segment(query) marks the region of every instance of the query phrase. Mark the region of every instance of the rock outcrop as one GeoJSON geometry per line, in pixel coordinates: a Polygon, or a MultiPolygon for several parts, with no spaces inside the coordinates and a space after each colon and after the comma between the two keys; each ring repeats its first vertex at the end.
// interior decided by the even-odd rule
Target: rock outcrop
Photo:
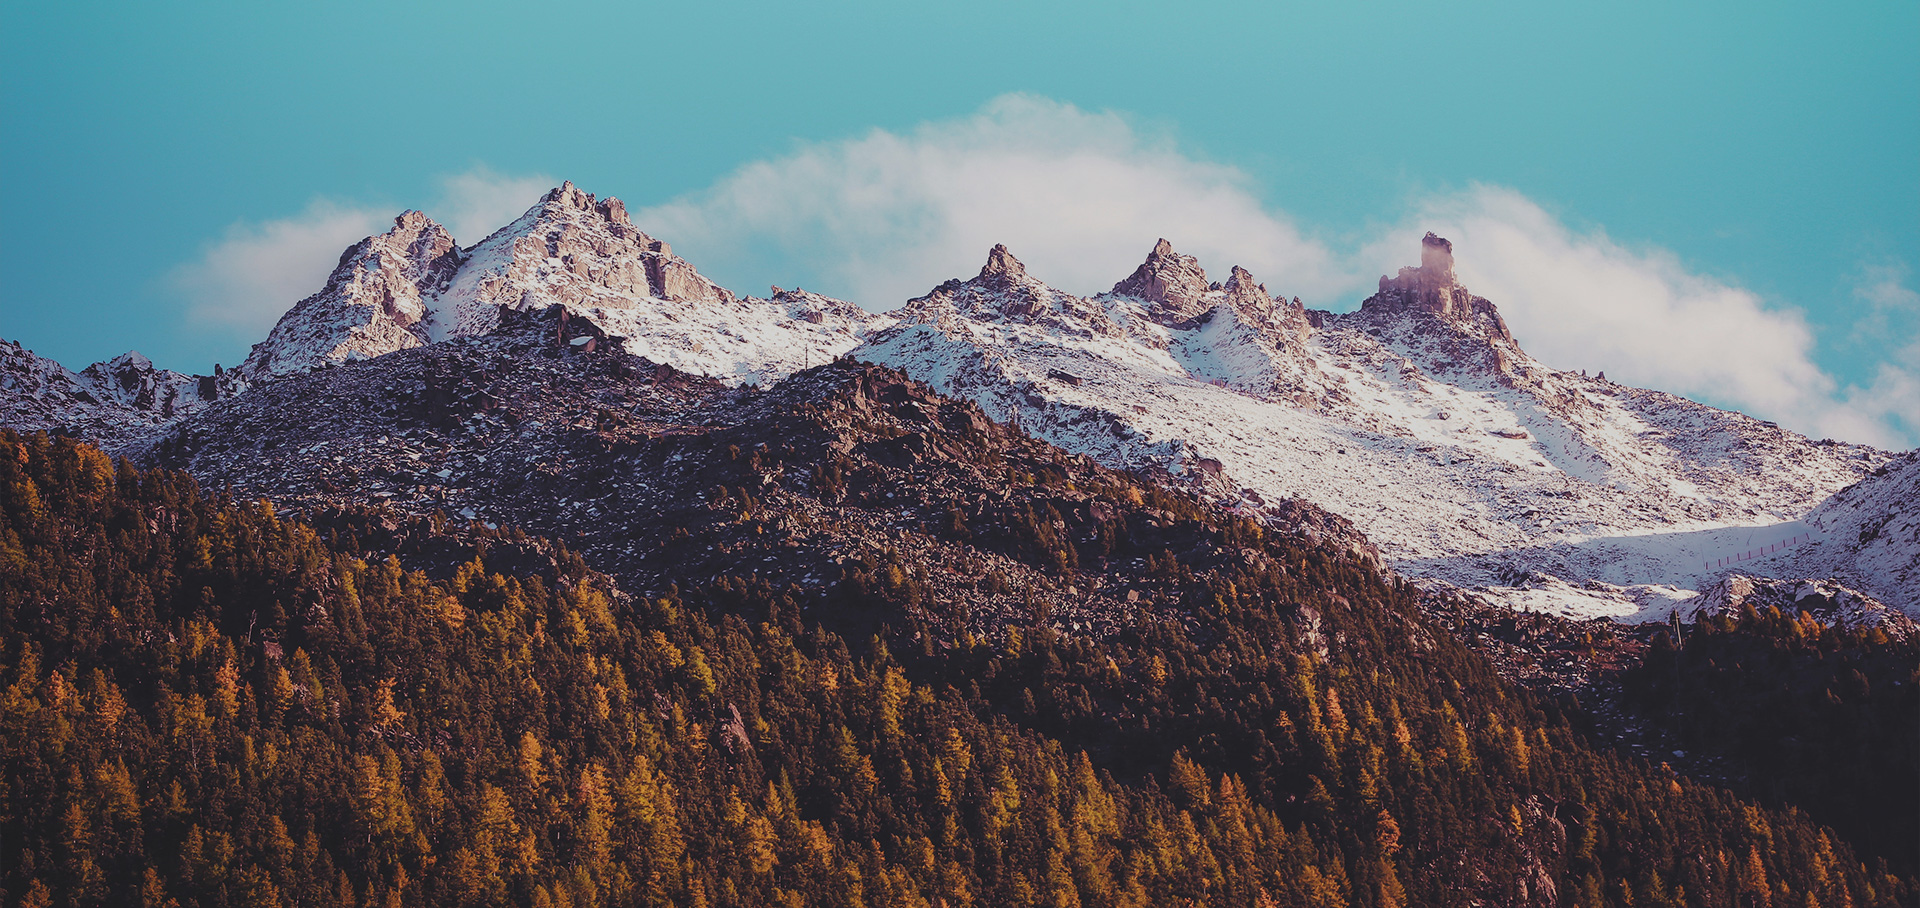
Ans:
{"type": "Polygon", "coordinates": [[[1471,293],[1456,280],[1451,242],[1429,231],[1422,240],[1421,266],[1400,268],[1397,277],[1380,277],[1378,293],[1362,303],[1362,311],[1397,313],[1412,311],[1428,313],[1486,336],[1513,343],[1512,335],[1492,303],[1471,293]]]}
{"type": "Polygon", "coordinates": [[[1161,237],[1147,258],[1129,277],[1115,284],[1109,294],[1113,296],[1135,298],[1146,303],[1149,317],[1161,325],[1174,325],[1196,316],[1207,308],[1202,298],[1210,290],[1207,276],[1194,257],[1176,253],[1167,239],[1161,237]]]}
{"type": "Polygon", "coordinates": [[[1906,639],[1916,634],[1916,622],[1902,612],[1836,578],[1786,580],[1737,574],[1730,575],[1703,593],[1690,617],[1696,621],[1705,616],[1727,614],[1738,616],[1745,607],[1760,611],[1776,607],[1789,616],[1804,611],[1824,623],[1853,628],[1879,628],[1892,639],[1906,639]]]}
{"type": "Polygon", "coordinates": [[[396,216],[393,228],[383,235],[368,237],[346,250],[322,290],[294,305],[240,366],[241,374],[255,380],[310,368],[319,364],[369,358],[421,345],[430,340],[430,301],[447,287],[462,261],[455,239],[440,225],[416,210],[396,216]]]}

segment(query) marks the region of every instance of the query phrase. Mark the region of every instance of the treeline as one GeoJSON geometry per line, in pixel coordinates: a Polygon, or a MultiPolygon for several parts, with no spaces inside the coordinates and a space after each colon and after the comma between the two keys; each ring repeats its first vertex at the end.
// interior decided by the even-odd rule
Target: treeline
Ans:
{"type": "Polygon", "coordinates": [[[136,471],[68,441],[0,435],[0,809],[0,882],[8,905],[1275,905],[1897,905],[1913,901],[1914,883],[1862,865],[1846,844],[1797,813],[1768,810],[1595,750],[1415,614],[1410,593],[1325,550],[1246,538],[1268,556],[1233,571],[1167,568],[1167,583],[1193,618],[1090,641],[1033,627],[990,642],[913,614],[944,614],[910,578],[920,566],[866,559],[826,598],[739,579],[635,602],[562,551],[551,577],[502,575],[479,557],[439,581],[275,515],[269,506],[202,493],[182,474],[136,471]],[[849,641],[816,618],[852,608],[904,616],[875,636],[849,641]]]}
{"type": "Polygon", "coordinates": [[[1904,874],[1920,870],[1920,639],[1892,640],[1880,628],[1846,628],[1821,622],[1803,612],[1788,616],[1776,607],[1757,612],[1750,604],[1736,614],[1713,616],[1657,636],[1645,660],[1621,679],[1631,704],[1692,751],[1713,756],[1744,779],[1743,788],[1765,803],[1799,805],[1817,820],[1830,825],[1868,854],[1883,857],[1904,874]]]}

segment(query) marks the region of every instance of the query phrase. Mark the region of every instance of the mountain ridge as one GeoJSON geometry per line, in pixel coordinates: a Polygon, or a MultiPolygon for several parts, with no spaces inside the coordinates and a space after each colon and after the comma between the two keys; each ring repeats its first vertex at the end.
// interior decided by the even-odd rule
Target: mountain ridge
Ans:
{"type": "MultiPolygon", "coordinates": [[[[563,183],[513,222],[464,249],[421,212],[402,213],[392,230],[349,248],[322,291],[292,307],[234,376],[215,383],[232,394],[259,380],[493,330],[501,312],[560,305],[633,354],[732,385],[769,383],[843,354],[894,366],[1055,444],[1121,468],[1166,469],[1201,482],[1220,501],[1250,508],[1298,497],[1352,517],[1397,568],[1432,583],[1461,586],[1513,607],[1636,620],[1662,618],[1720,580],[1725,561],[1761,551],[1783,570],[1833,575],[1902,609],[1920,611],[1912,583],[1920,542],[1899,533],[1859,535],[1875,519],[1905,533],[1912,508],[1887,495],[1853,521],[1855,542],[1833,534],[1834,520],[1802,522],[1844,488],[1868,478],[1893,455],[1858,445],[1812,441],[1743,415],[1542,365],[1522,351],[1494,305],[1458,284],[1450,241],[1428,233],[1418,266],[1403,267],[1353,312],[1332,313],[1274,295],[1240,266],[1221,283],[1164,239],[1112,290],[1085,298],[1046,286],[1004,246],[995,246],[974,278],[948,281],[891,313],[875,314],[823,295],[775,287],[765,300],[721,289],[629,221],[624,205],[563,183]]],[[[50,399],[13,394],[13,424],[30,429],[105,424],[79,401],[68,419],[50,399]]],[[[158,430],[169,418],[121,401],[109,444],[158,430]]]]}

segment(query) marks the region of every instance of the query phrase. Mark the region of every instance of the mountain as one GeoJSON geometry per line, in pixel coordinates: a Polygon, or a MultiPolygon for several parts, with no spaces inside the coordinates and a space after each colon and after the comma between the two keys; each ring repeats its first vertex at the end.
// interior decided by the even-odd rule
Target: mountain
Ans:
{"type": "Polygon", "coordinates": [[[1276,502],[1264,523],[1210,503],[1182,481],[1118,471],[1040,441],[886,367],[837,360],[764,388],[733,387],[625,353],[590,321],[551,310],[502,313],[494,331],[281,378],[177,424],[136,452],[239,495],[201,493],[183,472],[121,470],[71,443],[28,438],[0,447],[0,591],[20,608],[0,615],[0,676],[16,707],[0,714],[0,744],[22,780],[9,804],[9,888],[172,893],[184,903],[380,901],[626,901],[668,904],[1422,904],[1555,905],[1626,891],[1639,903],[1705,898],[1898,904],[1914,887],[1797,812],[1764,807],[1591,743],[1572,711],[1516,688],[1426,612],[1430,594],[1382,570],[1377,552],[1343,519],[1301,501],[1276,502]],[[110,817],[76,840],[59,805],[67,766],[98,782],[110,817]],[[142,590],[139,607],[112,619],[120,590],[142,590]]]}
{"type": "Polygon", "coordinates": [[[65,431],[111,447],[145,436],[224,397],[241,392],[246,384],[236,374],[216,368],[213,376],[193,376],[157,368],[137,351],[94,364],[76,373],[13,342],[0,340],[0,425],[25,431],[65,431]]]}
{"type": "Polygon", "coordinates": [[[394,227],[386,234],[369,237],[347,249],[321,291],[295,304],[276,324],[266,339],[254,347],[239,369],[245,375],[259,380],[324,364],[369,358],[430,342],[428,302],[446,289],[462,258],[449,232],[418,211],[408,211],[396,217],[394,227]]]}
{"type": "MultiPolygon", "coordinates": [[[[509,525],[561,540],[636,593],[647,595],[742,568],[766,582],[812,588],[828,583],[846,560],[887,551],[939,567],[921,582],[940,601],[966,601],[973,628],[983,633],[1030,620],[1036,596],[1062,630],[1114,626],[1165,605],[1124,576],[1137,565],[1089,563],[1084,580],[1036,570],[1023,561],[1081,567],[1080,544],[1115,517],[1090,490],[1110,482],[1090,458],[1068,454],[986,418],[972,402],[949,400],[889,369],[843,361],[803,372],[764,390],[736,388],[619,351],[592,323],[553,311],[502,313],[494,331],[271,382],[126,451],[139,462],[184,470],[207,483],[270,499],[284,516],[326,514],[373,502],[399,514],[509,525]],[[938,541],[959,523],[963,540],[1007,535],[1016,553],[972,552],[938,541]],[[1047,478],[1015,495],[1000,476],[1007,471],[1047,478]]],[[[1287,526],[1374,565],[1378,554],[1346,522],[1305,504],[1289,510],[1287,526]]],[[[1151,518],[1161,545],[1200,564],[1227,558],[1164,514],[1151,518]]]]}
{"type": "Polygon", "coordinates": [[[1739,415],[1545,368],[1521,351],[1493,304],[1459,287],[1441,237],[1352,314],[1307,310],[1237,268],[1220,284],[1164,241],[1113,291],[1086,298],[1049,288],[1001,246],[973,279],[950,281],[885,317],[796,290],[745,300],[707,284],[605,201],[563,185],[508,229],[465,249],[417,212],[350,250],[322,293],[295,306],[246,378],[224,371],[192,412],[156,412],[131,361],[109,426],[88,379],[16,350],[4,399],[22,417],[112,442],[120,463],[70,438],[0,433],[0,883],[5,902],[198,904],[1215,905],[1909,904],[1916,893],[1910,783],[1920,762],[1914,625],[1847,581],[1753,575],[1756,563],[1820,553],[1837,572],[1905,558],[1912,458],[1804,439],[1739,415]],[[1692,570],[1694,586],[1655,592],[1579,577],[1609,556],[1576,529],[1634,558],[1619,571],[1692,570]],[[1635,624],[1512,610],[1535,600],[1578,614],[1609,603],[1669,621],[1635,624]],[[1478,515],[1483,536],[1428,522],[1452,509],[1478,515]],[[1582,527],[1541,525],[1534,506],[1587,514],[1582,527]]]}
{"type": "Polygon", "coordinates": [[[663,243],[633,227],[619,199],[600,200],[566,182],[513,222],[472,247],[460,248],[446,230],[417,211],[400,215],[391,231],[350,247],[321,291],[294,306],[241,366],[249,378],[281,375],[354,359],[365,359],[443,339],[483,334],[493,329],[501,312],[559,306],[599,323],[634,353],[693,372],[737,382],[763,382],[847,352],[870,325],[884,321],[848,303],[803,291],[774,289],[770,299],[741,298],[707,280],[663,243]]]}
{"type": "MultiPolygon", "coordinates": [[[[1112,467],[1168,471],[1204,485],[1213,499],[1255,512],[1290,499],[1313,503],[1352,520],[1397,571],[1516,608],[1644,622],[1700,606],[1699,596],[1735,572],[1839,583],[1892,606],[1920,614],[1920,546],[1910,540],[1920,512],[1895,478],[1876,476],[1893,455],[1864,446],[1808,439],[1769,423],[1663,393],[1548,367],[1526,354],[1493,304],[1459,284],[1450,241],[1430,234],[1420,243],[1420,265],[1399,269],[1352,313],[1308,309],[1235,266],[1222,283],[1164,239],[1112,290],[1086,298],[1048,287],[1002,246],[972,279],[951,281],[883,316],[816,293],[776,288],[763,300],[722,289],[631,223],[619,199],[599,199],[565,183],[494,235],[466,248],[419,211],[401,214],[390,231],[349,248],[322,291],[296,304],[222,387],[235,392],[253,383],[493,331],[503,314],[559,306],[598,334],[572,333],[569,342],[618,344],[623,351],[731,386],[764,385],[841,355],[892,366],[1054,444],[1112,467]]],[[[150,436],[168,421],[164,405],[112,404],[110,415],[78,397],[6,391],[10,424],[28,428],[67,426],[114,447],[150,436]]],[[[17,365],[22,376],[59,368],[17,365]]],[[[176,393],[174,408],[199,406],[176,393]]]]}
{"type": "Polygon", "coordinates": [[[1823,530],[1799,522],[1822,500],[1885,463],[1889,455],[1863,446],[1807,439],[1765,422],[1669,395],[1546,367],[1522,351],[1492,304],[1457,284],[1449,242],[1430,234],[1423,243],[1421,265],[1381,279],[1379,291],[1350,314],[1313,311],[1271,296],[1241,268],[1220,285],[1162,240],[1138,270],[1107,293],[1085,299],[1047,287],[1000,246],[976,278],[949,282],[909,304],[851,355],[895,366],[1056,444],[1115,465],[1160,466],[1205,477],[1217,498],[1251,507],[1295,497],[1353,519],[1397,570],[1477,590],[1512,607],[1629,619],[1662,617],[1724,574],[1724,560],[1773,545],[1824,539],[1823,530]]]}

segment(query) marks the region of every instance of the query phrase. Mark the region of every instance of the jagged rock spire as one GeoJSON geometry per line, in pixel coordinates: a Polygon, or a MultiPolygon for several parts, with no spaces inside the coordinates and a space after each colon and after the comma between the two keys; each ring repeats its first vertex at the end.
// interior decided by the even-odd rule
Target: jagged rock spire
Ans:
{"type": "Polygon", "coordinates": [[[1221,287],[1232,299],[1242,300],[1250,304],[1271,305],[1271,299],[1263,284],[1256,283],[1251,273],[1239,265],[1234,265],[1229,278],[1221,287]]]}
{"type": "Polygon", "coordinates": [[[1206,308],[1201,298],[1210,287],[1206,274],[1194,257],[1176,253],[1168,239],[1160,238],[1143,263],[1127,278],[1114,285],[1111,293],[1117,296],[1129,296],[1149,303],[1149,316],[1161,324],[1172,324],[1193,317],[1206,308]]]}
{"type": "Polygon", "coordinates": [[[978,277],[985,278],[991,276],[1018,277],[1027,275],[1023,264],[1015,258],[1004,244],[996,244],[990,251],[987,260],[978,277]]]}
{"type": "Polygon", "coordinates": [[[1397,293],[1409,295],[1437,314],[1447,316],[1456,314],[1472,297],[1456,282],[1451,242],[1428,231],[1422,239],[1421,266],[1402,267],[1396,277],[1381,276],[1379,288],[1381,293],[1397,293]]]}
{"type": "Polygon", "coordinates": [[[1492,303],[1474,295],[1458,282],[1454,269],[1453,247],[1450,241],[1429,231],[1422,239],[1421,265],[1401,268],[1395,277],[1381,276],[1378,292],[1363,303],[1362,311],[1381,312],[1426,312],[1460,325],[1478,324],[1485,335],[1512,343],[1511,334],[1492,303]]]}
{"type": "Polygon", "coordinates": [[[1424,235],[1422,242],[1422,271],[1450,284],[1454,281],[1452,243],[1430,231],[1424,235]]]}

